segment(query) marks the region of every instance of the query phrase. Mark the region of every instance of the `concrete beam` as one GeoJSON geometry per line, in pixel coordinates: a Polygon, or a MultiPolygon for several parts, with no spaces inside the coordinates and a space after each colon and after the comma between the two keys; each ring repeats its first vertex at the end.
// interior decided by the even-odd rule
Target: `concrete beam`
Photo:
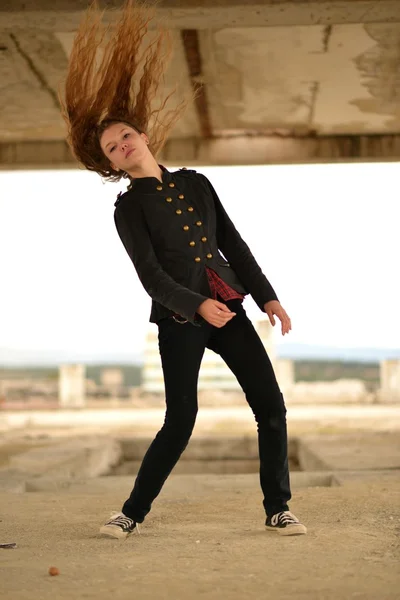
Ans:
{"type": "MultiPolygon", "coordinates": [[[[293,138],[295,137],[240,136],[232,138],[215,138],[206,140],[197,138],[183,139],[170,139],[159,157],[161,163],[186,166],[191,165],[235,165],[340,162],[367,161],[400,161],[400,134],[394,135],[332,136],[293,138]]],[[[58,169],[79,168],[65,141],[0,142],[0,170],[58,169]]]]}
{"type": "MultiPolygon", "coordinates": [[[[300,0],[162,0],[157,13],[170,28],[183,29],[212,29],[244,27],[262,27],[308,25],[327,25],[351,23],[391,23],[400,21],[400,0],[316,0],[312,1],[300,0]]],[[[0,11],[0,29],[12,31],[30,28],[58,32],[73,31],[77,29],[83,13],[88,4],[87,0],[32,0],[28,3],[24,0],[2,0],[0,11]]],[[[107,1],[99,0],[99,6],[120,7],[122,0],[107,1]]]]}

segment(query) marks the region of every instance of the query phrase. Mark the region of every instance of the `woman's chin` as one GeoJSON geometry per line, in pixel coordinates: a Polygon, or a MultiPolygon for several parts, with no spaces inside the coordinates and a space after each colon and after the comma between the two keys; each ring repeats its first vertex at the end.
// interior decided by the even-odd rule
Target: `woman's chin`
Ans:
{"type": "Polygon", "coordinates": [[[135,153],[133,153],[127,158],[126,163],[124,170],[127,171],[140,169],[140,160],[138,160],[136,156],[134,159],[133,154],[135,153]]]}

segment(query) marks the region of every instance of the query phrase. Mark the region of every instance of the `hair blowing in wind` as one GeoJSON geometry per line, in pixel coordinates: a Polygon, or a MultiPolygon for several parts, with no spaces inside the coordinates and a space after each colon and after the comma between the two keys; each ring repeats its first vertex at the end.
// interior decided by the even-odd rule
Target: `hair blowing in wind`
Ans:
{"type": "Polygon", "coordinates": [[[171,129],[193,98],[193,93],[185,94],[173,108],[168,108],[169,101],[176,92],[176,88],[170,93],[163,92],[164,75],[173,49],[171,33],[156,22],[149,32],[149,26],[156,16],[155,5],[131,0],[125,0],[119,20],[104,26],[103,19],[106,12],[107,20],[117,12],[113,10],[100,11],[97,1],[92,2],[85,15],[75,36],[66,75],[64,95],[59,91],[61,111],[68,128],[67,140],[76,159],[89,170],[94,171],[111,181],[118,181],[123,175],[113,169],[101,149],[98,137],[108,124],[119,121],[124,122],[147,134],[150,140],[149,148],[154,156],[161,150],[171,129]],[[100,65],[96,65],[97,56],[101,56],[100,65]]]}

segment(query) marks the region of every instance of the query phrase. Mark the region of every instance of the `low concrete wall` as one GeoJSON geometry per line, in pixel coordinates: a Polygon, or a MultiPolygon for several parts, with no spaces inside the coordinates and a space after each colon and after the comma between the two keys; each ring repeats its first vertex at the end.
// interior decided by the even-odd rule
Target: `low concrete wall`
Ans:
{"type": "Polygon", "coordinates": [[[306,435],[298,440],[298,458],[302,470],[335,471],[348,471],[381,470],[391,469],[400,473],[400,437],[397,431],[389,431],[383,432],[363,432],[344,434],[306,435]]]}
{"type": "MultiPolygon", "coordinates": [[[[179,461],[240,460],[258,460],[259,455],[258,448],[258,440],[257,436],[234,436],[230,437],[208,436],[204,436],[197,438],[192,438],[179,461]]],[[[117,439],[120,442],[124,459],[130,461],[141,460],[145,453],[153,438],[121,437],[117,439]]],[[[288,439],[288,450],[290,458],[295,458],[297,454],[297,439],[288,439]]]]}
{"type": "Polygon", "coordinates": [[[45,477],[49,479],[70,478],[76,478],[81,477],[90,479],[105,474],[122,459],[121,445],[113,439],[89,437],[82,439],[76,439],[48,446],[35,448],[10,457],[7,464],[0,471],[0,489],[7,489],[12,488],[17,492],[19,487],[23,488],[22,482],[28,479],[45,477]]]}
{"type": "MultiPolygon", "coordinates": [[[[221,474],[244,473],[257,473],[259,469],[258,437],[254,436],[233,436],[229,437],[221,436],[204,436],[191,439],[188,445],[174,469],[174,474],[197,474],[208,473],[221,474]]],[[[123,455],[123,462],[111,471],[116,475],[123,475],[134,474],[138,472],[143,457],[153,438],[124,437],[119,439],[123,455]]],[[[288,457],[291,470],[297,470],[297,438],[288,438],[288,457]]]]}

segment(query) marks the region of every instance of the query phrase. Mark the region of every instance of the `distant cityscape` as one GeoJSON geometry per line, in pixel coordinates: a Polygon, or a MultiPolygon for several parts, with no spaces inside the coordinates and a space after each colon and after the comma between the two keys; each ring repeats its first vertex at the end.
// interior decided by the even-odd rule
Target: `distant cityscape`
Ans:
{"type": "MultiPolygon", "coordinates": [[[[120,355],[88,355],[63,352],[40,352],[0,349],[0,409],[19,409],[93,408],[123,405],[137,408],[164,405],[164,384],[158,347],[157,331],[153,328],[147,334],[143,357],[120,355]]],[[[400,350],[332,348],[298,344],[277,346],[274,341],[273,328],[267,319],[255,322],[256,329],[273,365],[281,389],[289,403],[354,402],[358,403],[395,402],[400,401],[400,350]]],[[[242,402],[242,391],[235,377],[220,356],[206,349],[199,376],[198,389],[203,398],[202,403],[211,406],[232,405],[242,402]]]]}
{"type": "MultiPolygon", "coordinates": [[[[44,367],[56,366],[64,362],[82,362],[86,364],[129,364],[142,365],[144,361],[144,355],[123,353],[108,354],[104,353],[89,353],[69,352],[61,350],[43,350],[39,351],[10,348],[0,348],[0,367],[30,367],[39,366],[44,367]]],[[[347,348],[298,344],[288,344],[283,346],[276,344],[275,351],[277,358],[296,360],[337,360],[353,362],[359,362],[378,363],[382,360],[389,359],[400,359],[400,349],[370,348],[347,348]]]]}

